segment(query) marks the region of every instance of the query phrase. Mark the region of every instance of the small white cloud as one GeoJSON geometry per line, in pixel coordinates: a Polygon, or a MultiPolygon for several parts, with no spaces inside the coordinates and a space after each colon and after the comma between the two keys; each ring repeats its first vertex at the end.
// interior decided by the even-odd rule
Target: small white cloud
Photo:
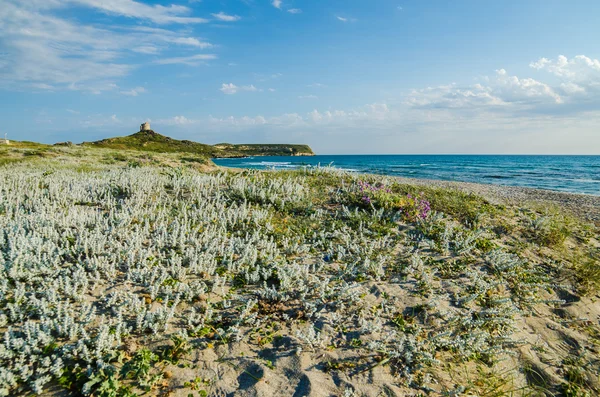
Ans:
{"type": "Polygon", "coordinates": [[[237,21],[241,19],[241,17],[236,15],[230,15],[223,13],[225,12],[220,12],[217,14],[211,14],[214,18],[220,21],[227,22],[233,22],[237,21]]]}
{"type": "Polygon", "coordinates": [[[270,92],[274,92],[277,90],[273,88],[268,88],[268,91],[270,92]]]}
{"type": "Polygon", "coordinates": [[[210,43],[202,41],[196,38],[190,37],[177,37],[179,38],[167,39],[166,41],[176,44],[194,46],[202,49],[211,48],[214,46],[210,43]]]}
{"type": "Polygon", "coordinates": [[[238,86],[232,83],[227,84],[223,83],[221,88],[220,89],[224,94],[228,95],[232,95],[237,93],[240,91],[246,91],[251,92],[258,91],[258,90],[254,85],[238,86]]]}
{"type": "Polygon", "coordinates": [[[323,88],[327,87],[326,85],[319,83],[315,83],[307,85],[307,87],[314,88],[323,88]]]}
{"type": "Polygon", "coordinates": [[[136,97],[138,95],[146,92],[146,89],[143,87],[137,87],[127,91],[121,91],[120,93],[123,95],[136,97]]]}
{"type": "Polygon", "coordinates": [[[310,95],[306,95],[298,96],[299,99],[318,99],[318,96],[312,95],[312,94],[310,95]]]}
{"type": "Polygon", "coordinates": [[[117,114],[113,114],[110,118],[111,121],[115,122],[119,122],[119,120],[116,115],[117,114]]]}
{"type": "Polygon", "coordinates": [[[66,109],[66,111],[72,114],[80,114],[80,112],[72,109],[66,109]]]}
{"type": "Polygon", "coordinates": [[[160,125],[179,126],[185,126],[194,124],[198,123],[198,120],[193,120],[181,115],[179,115],[166,119],[162,119],[156,120],[156,124],[160,125]]]}
{"type": "Polygon", "coordinates": [[[178,125],[185,125],[192,124],[195,122],[183,116],[176,116],[173,118],[173,122],[178,125]]]}
{"type": "Polygon", "coordinates": [[[402,11],[403,9],[403,7],[402,6],[398,6],[397,9],[397,10],[402,11]]]}
{"type": "Polygon", "coordinates": [[[210,54],[199,54],[191,56],[183,57],[164,58],[153,62],[160,65],[177,64],[183,64],[191,66],[197,66],[206,63],[206,61],[217,59],[216,55],[210,54]]]}
{"type": "Polygon", "coordinates": [[[237,93],[238,89],[238,87],[232,83],[226,84],[227,83],[223,83],[221,88],[220,89],[224,94],[231,95],[237,93]]]}
{"type": "Polygon", "coordinates": [[[293,14],[298,14],[302,13],[302,10],[301,9],[293,8],[292,9],[288,9],[287,12],[293,14]]]}
{"type": "Polygon", "coordinates": [[[355,22],[358,20],[355,18],[353,18],[338,16],[335,17],[340,21],[345,23],[350,22],[355,22]]]}
{"type": "Polygon", "coordinates": [[[281,9],[282,4],[282,0],[272,0],[271,4],[276,8],[279,9],[281,9]]]}

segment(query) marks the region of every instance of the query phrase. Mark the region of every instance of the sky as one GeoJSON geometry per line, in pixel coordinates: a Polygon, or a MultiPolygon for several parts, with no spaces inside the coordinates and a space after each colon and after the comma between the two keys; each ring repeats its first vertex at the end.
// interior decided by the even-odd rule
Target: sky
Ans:
{"type": "Polygon", "coordinates": [[[319,154],[488,153],[533,154],[600,154],[600,0],[523,0],[486,1],[478,0],[15,0],[0,0],[0,135],[8,134],[9,139],[52,143],[62,141],[82,142],[135,133],[142,122],[149,121],[156,132],[176,138],[208,143],[307,143],[319,154]]]}

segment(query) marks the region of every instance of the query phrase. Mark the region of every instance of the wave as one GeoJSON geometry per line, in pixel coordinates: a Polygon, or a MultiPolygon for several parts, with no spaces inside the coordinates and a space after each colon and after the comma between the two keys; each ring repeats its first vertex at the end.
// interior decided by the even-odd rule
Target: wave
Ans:
{"type": "Polygon", "coordinates": [[[574,182],[587,183],[600,183],[600,180],[588,179],[566,179],[566,180],[574,182]]]}
{"type": "Polygon", "coordinates": [[[253,162],[243,163],[243,165],[262,166],[285,166],[293,164],[290,162],[276,162],[262,161],[260,162],[253,162]]]}

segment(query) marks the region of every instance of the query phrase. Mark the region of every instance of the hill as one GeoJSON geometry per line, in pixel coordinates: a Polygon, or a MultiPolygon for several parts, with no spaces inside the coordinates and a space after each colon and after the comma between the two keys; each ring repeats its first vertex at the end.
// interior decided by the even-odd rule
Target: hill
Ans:
{"type": "Polygon", "coordinates": [[[311,156],[315,154],[308,145],[268,144],[220,144],[212,146],[187,140],[179,140],[168,137],[151,130],[147,131],[141,131],[131,135],[123,137],[109,138],[94,142],[84,142],[83,145],[88,146],[124,150],[134,150],[154,152],[173,153],[177,152],[182,153],[191,153],[208,157],[217,158],[224,158],[254,156],[311,156]]]}

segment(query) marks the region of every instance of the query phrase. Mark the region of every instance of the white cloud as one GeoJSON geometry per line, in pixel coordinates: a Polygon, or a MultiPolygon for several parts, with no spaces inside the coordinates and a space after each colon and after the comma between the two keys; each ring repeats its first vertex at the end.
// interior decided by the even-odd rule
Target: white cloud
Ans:
{"type": "Polygon", "coordinates": [[[133,48],[133,51],[137,53],[149,54],[154,55],[154,54],[158,54],[160,50],[157,47],[149,45],[147,46],[142,46],[133,48]]]}
{"type": "Polygon", "coordinates": [[[508,102],[518,102],[522,101],[531,103],[533,99],[544,101],[551,100],[557,103],[562,103],[563,101],[559,94],[547,84],[538,81],[531,78],[520,78],[508,75],[504,69],[497,70],[496,85],[493,89],[508,102]]]}
{"type": "Polygon", "coordinates": [[[130,90],[124,91],[119,92],[123,95],[136,97],[140,94],[146,93],[147,92],[145,88],[143,87],[137,87],[130,90]]]}
{"type": "Polygon", "coordinates": [[[165,58],[154,61],[154,63],[163,65],[174,64],[184,64],[190,66],[196,66],[207,63],[205,61],[213,60],[217,58],[215,54],[195,54],[197,55],[183,57],[179,57],[165,58]]]}
{"type": "Polygon", "coordinates": [[[288,9],[287,12],[293,14],[298,14],[302,13],[302,10],[297,8],[291,8],[293,9],[288,9]]]}
{"type": "Polygon", "coordinates": [[[184,116],[180,115],[171,118],[165,119],[159,119],[155,121],[155,124],[159,125],[174,126],[186,126],[196,124],[200,122],[199,120],[190,119],[184,116]]]}
{"type": "Polygon", "coordinates": [[[233,22],[237,21],[241,19],[241,17],[236,15],[230,15],[223,13],[225,12],[220,12],[217,14],[211,14],[213,17],[220,21],[229,22],[233,22]]]}
{"type": "Polygon", "coordinates": [[[282,4],[282,0],[272,0],[271,4],[276,8],[279,9],[281,9],[282,4]]]}
{"type": "Polygon", "coordinates": [[[460,109],[423,109],[401,106],[393,107],[385,103],[375,103],[351,110],[316,110],[306,113],[287,113],[271,116],[210,117],[196,120],[190,134],[195,133],[200,125],[205,133],[204,141],[216,141],[247,142],[252,133],[260,133],[261,142],[279,142],[284,134],[286,141],[310,144],[318,153],[504,153],[576,153],[589,152],[589,148],[600,146],[600,136],[595,132],[600,118],[600,110],[584,118],[576,117],[554,117],[543,114],[533,114],[526,118],[516,118],[511,114],[494,112],[482,107],[473,115],[463,115],[460,109]]]}
{"type": "Polygon", "coordinates": [[[170,55],[176,58],[178,47],[210,48],[211,44],[176,31],[143,26],[115,25],[103,25],[92,22],[81,23],[74,19],[68,19],[57,13],[68,6],[92,7],[97,10],[112,14],[155,21],[171,16],[187,14],[188,10],[179,6],[149,6],[130,0],[113,0],[100,2],[88,0],[52,0],[40,1],[0,0],[0,47],[7,54],[0,68],[0,86],[11,89],[47,85],[58,89],[76,89],[97,93],[115,88],[115,81],[131,73],[142,62],[129,60],[132,54],[156,55],[171,49],[170,55]],[[139,15],[147,11],[151,17],[139,15]]]}
{"type": "Polygon", "coordinates": [[[560,86],[561,90],[565,92],[566,94],[570,95],[584,93],[586,92],[586,89],[573,82],[568,82],[566,83],[561,83],[560,86]]]}
{"type": "Polygon", "coordinates": [[[335,15],[336,19],[340,21],[345,23],[350,22],[356,22],[357,20],[356,18],[344,17],[335,15]]]}
{"type": "Polygon", "coordinates": [[[453,84],[414,90],[405,98],[405,103],[411,106],[433,108],[464,109],[478,109],[483,107],[501,109],[508,107],[526,109],[531,109],[539,105],[556,104],[563,104],[563,99],[557,90],[542,82],[529,78],[521,78],[509,75],[505,69],[498,69],[494,77],[484,79],[486,84],[478,84],[466,86],[460,86],[453,84]]]}
{"type": "Polygon", "coordinates": [[[209,116],[208,120],[204,122],[210,125],[210,126],[219,128],[223,127],[228,128],[228,127],[239,128],[246,128],[254,126],[261,126],[267,124],[267,120],[262,116],[249,117],[247,116],[239,117],[235,117],[231,116],[223,118],[218,118],[211,116],[209,116]]]}
{"type": "Polygon", "coordinates": [[[173,37],[175,38],[169,38],[164,40],[171,43],[172,43],[191,46],[197,47],[202,49],[211,48],[214,46],[210,43],[191,37],[173,37]]]}
{"type": "Polygon", "coordinates": [[[570,59],[561,55],[555,60],[550,60],[546,58],[542,58],[537,61],[530,64],[530,67],[541,72],[546,72],[559,79],[562,82],[555,89],[561,96],[567,104],[572,105],[580,103],[585,103],[589,107],[600,106],[600,60],[587,57],[583,55],[578,55],[570,59]]]}
{"type": "Polygon", "coordinates": [[[349,111],[337,110],[318,111],[316,109],[304,115],[297,113],[289,113],[268,117],[260,115],[235,117],[231,116],[221,118],[210,116],[206,119],[189,121],[183,117],[183,122],[178,121],[179,116],[170,119],[160,120],[156,123],[175,125],[198,124],[208,125],[218,131],[222,129],[239,131],[256,126],[269,126],[275,128],[304,128],[321,127],[344,128],[360,125],[373,125],[382,122],[396,123],[401,119],[400,112],[390,110],[387,104],[382,103],[368,104],[359,109],[349,111]]]}
{"type": "Polygon", "coordinates": [[[223,83],[221,88],[220,89],[224,94],[231,95],[235,94],[241,91],[245,91],[252,92],[257,91],[257,89],[254,85],[240,86],[236,86],[235,84],[231,83],[225,84],[227,83],[223,83]]]}
{"type": "Polygon", "coordinates": [[[64,3],[70,3],[95,8],[105,13],[128,17],[132,18],[149,20],[155,23],[162,24],[176,23],[178,24],[205,23],[209,21],[204,18],[190,17],[186,16],[192,11],[188,7],[172,4],[168,6],[156,5],[152,6],[131,0],[105,0],[101,1],[95,0],[64,0],[64,3]]]}
{"type": "Polygon", "coordinates": [[[590,58],[583,55],[579,55],[569,60],[566,56],[560,55],[555,62],[546,58],[542,58],[535,62],[530,63],[530,67],[539,70],[545,70],[557,76],[573,79],[577,79],[595,74],[600,74],[600,60],[590,58]]]}
{"type": "Polygon", "coordinates": [[[303,95],[297,97],[300,99],[318,99],[318,96],[310,94],[311,95],[303,95]]]}
{"type": "Polygon", "coordinates": [[[226,84],[227,83],[223,83],[221,89],[220,89],[224,94],[228,94],[229,95],[237,93],[238,89],[238,87],[232,83],[226,84]]]}

